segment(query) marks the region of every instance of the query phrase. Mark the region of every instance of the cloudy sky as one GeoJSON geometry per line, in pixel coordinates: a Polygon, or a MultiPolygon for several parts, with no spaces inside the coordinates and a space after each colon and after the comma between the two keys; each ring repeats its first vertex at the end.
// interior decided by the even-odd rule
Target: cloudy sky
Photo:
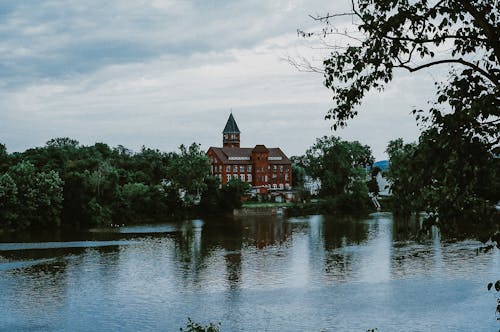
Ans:
{"type": "Polygon", "coordinates": [[[297,36],[297,28],[313,30],[318,26],[307,15],[344,10],[342,1],[304,0],[279,1],[157,0],[54,0],[40,1],[8,0],[0,2],[0,140],[12,152],[42,145],[51,138],[68,136],[86,145],[104,141],[113,147],[120,144],[137,151],[143,145],[165,151],[175,150],[180,144],[201,143],[203,148],[221,145],[221,133],[231,109],[242,132],[242,146],[260,144],[280,147],[289,155],[301,154],[320,136],[333,134],[370,145],[377,159],[383,159],[386,143],[393,138],[417,139],[418,131],[410,112],[413,107],[424,106],[434,92],[432,72],[424,72],[411,76],[401,72],[383,93],[371,93],[360,108],[360,116],[346,128],[333,133],[324,116],[331,105],[331,93],[324,87],[322,74],[298,71],[286,61],[287,57],[308,59],[314,63],[327,54],[314,39],[304,40],[297,36]]]}

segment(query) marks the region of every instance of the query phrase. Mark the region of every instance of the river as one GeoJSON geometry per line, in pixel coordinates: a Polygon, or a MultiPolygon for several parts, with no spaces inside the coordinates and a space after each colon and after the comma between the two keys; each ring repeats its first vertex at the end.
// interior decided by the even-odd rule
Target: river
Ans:
{"type": "Polygon", "coordinates": [[[390,214],[377,213],[364,218],[313,216],[297,218],[273,217],[243,217],[231,219],[195,220],[159,224],[93,229],[85,232],[27,233],[0,237],[0,331],[177,331],[186,325],[188,316],[199,323],[220,322],[222,331],[364,331],[374,328],[382,331],[497,331],[500,327],[495,318],[496,294],[486,289],[487,283],[500,278],[500,255],[498,251],[476,254],[481,243],[471,240],[457,242],[441,240],[436,230],[426,238],[417,240],[418,227],[415,222],[395,222],[390,214]]]}

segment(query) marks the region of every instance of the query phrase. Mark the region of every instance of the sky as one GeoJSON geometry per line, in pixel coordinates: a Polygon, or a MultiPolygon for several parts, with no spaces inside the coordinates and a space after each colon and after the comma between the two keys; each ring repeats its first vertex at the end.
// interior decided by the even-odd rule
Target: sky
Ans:
{"type": "MultiPolygon", "coordinates": [[[[122,145],[136,151],[143,146],[174,152],[181,144],[200,143],[203,149],[222,145],[222,131],[231,110],[241,131],[241,145],[251,147],[257,144],[280,148],[289,156],[302,154],[322,135],[335,135],[347,140],[357,140],[370,146],[377,160],[386,159],[385,149],[389,140],[401,137],[408,141],[417,140],[418,128],[410,110],[416,107],[425,107],[434,94],[434,79],[432,71],[423,71],[416,74],[397,72],[385,91],[369,93],[358,110],[360,115],[341,130],[332,131],[332,122],[323,118],[332,106],[332,92],[323,86],[323,74],[296,70],[287,59],[305,59],[317,65],[329,52],[315,38],[305,39],[297,36],[297,29],[316,30],[321,27],[307,15],[341,12],[346,9],[344,1],[304,0],[281,1],[249,0],[220,1],[216,0],[130,0],[46,0],[8,0],[0,2],[0,141],[11,152],[44,145],[52,137],[72,137],[87,146],[102,141],[112,146],[122,145]]],[[[345,18],[337,23],[341,27],[351,24],[345,18]]]]}

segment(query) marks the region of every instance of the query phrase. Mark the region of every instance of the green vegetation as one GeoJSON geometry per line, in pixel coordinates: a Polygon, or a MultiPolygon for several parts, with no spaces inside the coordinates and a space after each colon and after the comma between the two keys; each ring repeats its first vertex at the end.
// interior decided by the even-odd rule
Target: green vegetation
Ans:
{"type": "Polygon", "coordinates": [[[50,139],[44,147],[33,148],[21,153],[8,154],[4,145],[0,145],[0,228],[39,228],[67,226],[72,227],[83,227],[155,220],[167,217],[180,217],[209,213],[221,213],[240,206],[240,197],[247,187],[238,181],[234,181],[220,190],[218,180],[209,176],[209,161],[198,145],[181,146],[179,152],[165,153],[143,147],[139,153],[133,153],[122,146],[111,148],[102,142],[91,146],[83,146],[73,139],[65,138],[50,139]]]}
{"type": "Polygon", "coordinates": [[[320,32],[301,32],[304,37],[318,34],[326,38],[342,36],[346,45],[333,48],[331,54],[324,61],[325,84],[333,93],[334,105],[326,116],[334,121],[333,128],[345,126],[348,120],[357,115],[357,108],[368,91],[381,90],[393,79],[398,69],[412,73],[425,69],[450,66],[448,76],[440,78],[436,85],[436,98],[427,110],[412,110],[422,129],[418,143],[406,145],[399,141],[392,142],[388,148],[391,160],[390,176],[393,186],[395,212],[402,214],[425,210],[431,215],[430,223],[438,221],[442,230],[459,232],[461,223],[484,225],[492,231],[498,215],[493,212],[493,205],[500,200],[499,172],[500,138],[500,36],[498,26],[499,19],[497,2],[493,0],[468,1],[464,0],[447,0],[431,2],[424,0],[411,1],[405,0],[355,0],[350,11],[314,17],[325,26],[320,32]],[[354,26],[350,29],[335,27],[337,20],[350,15],[354,26]]]}
{"type": "Polygon", "coordinates": [[[321,212],[326,213],[351,212],[361,213],[367,211],[369,207],[367,180],[367,168],[373,164],[374,160],[369,147],[356,141],[352,142],[342,140],[338,137],[330,137],[325,136],[317,139],[315,144],[307,150],[305,155],[300,157],[294,157],[293,160],[297,164],[296,168],[301,168],[314,179],[321,180],[321,188],[318,196],[323,199],[319,205],[321,212]]]}

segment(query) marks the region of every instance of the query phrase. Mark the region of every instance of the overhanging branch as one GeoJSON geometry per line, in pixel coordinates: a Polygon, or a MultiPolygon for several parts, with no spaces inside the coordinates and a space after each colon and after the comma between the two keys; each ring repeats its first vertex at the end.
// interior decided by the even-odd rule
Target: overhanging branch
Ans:
{"type": "Polygon", "coordinates": [[[471,62],[465,60],[460,58],[461,59],[449,59],[439,60],[420,65],[416,67],[412,67],[400,62],[399,64],[393,67],[407,69],[408,71],[413,72],[439,64],[452,63],[458,63],[469,67],[475,70],[480,73],[487,78],[493,83],[497,86],[499,84],[498,79],[493,75],[489,73],[485,70],[471,62]]]}

